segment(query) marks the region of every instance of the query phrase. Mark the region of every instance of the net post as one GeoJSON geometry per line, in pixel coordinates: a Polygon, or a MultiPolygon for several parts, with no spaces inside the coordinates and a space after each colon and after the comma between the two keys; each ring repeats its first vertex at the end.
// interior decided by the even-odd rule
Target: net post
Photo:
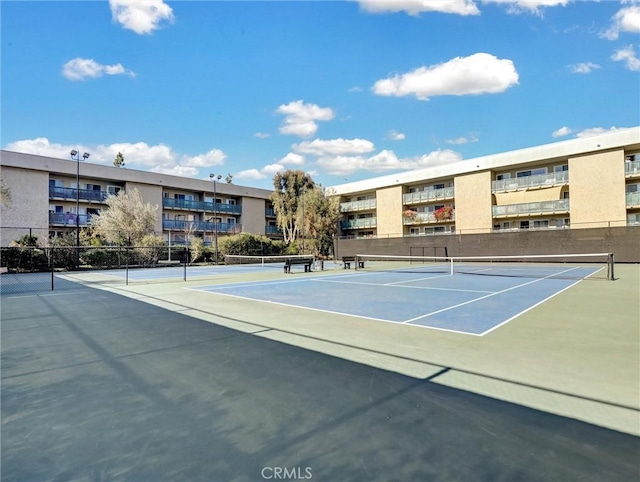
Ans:
{"type": "Polygon", "coordinates": [[[449,260],[450,268],[449,267],[450,273],[449,273],[452,277],[454,274],[454,259],[452,256],[449,260]]]}
{"type": "Polygon", "coordinates": [[[609,253],[608,256],[608,279],[611,280],[615,280],[614,268],[615,264],[614,259],[614,253],[609,253]]]}
{"type": "Polygon", "coordinates": [[[356,254],[354,258],[354,270],[358,270],[359,265],[360,261],[360,255],[356,254]]]}

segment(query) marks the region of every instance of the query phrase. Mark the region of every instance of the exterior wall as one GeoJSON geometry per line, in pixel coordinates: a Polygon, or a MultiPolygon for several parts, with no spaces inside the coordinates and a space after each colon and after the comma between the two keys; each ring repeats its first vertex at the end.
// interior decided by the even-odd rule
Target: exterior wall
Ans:
{"type": "Polygon", "coordinates": [[[157,234],[163,232],[162,220],[163,216],[162,215],[163,211],[162,204],[162,193],[163,191],[162,186],[157,186],[132,182],[126,182],[125,191],[129,192],[134,189],[137,189],[140,193],[142,198],[145,203],[149,203],[153,206],[157,206],[157,215],[154,230],[157,234]]]}
{"type": "Polygon", "coordinates": [[[624,226],[626,221],[625,181],[624,164],[624,150],[620,149],[613,151],[591,154],[569,158],[570,194],[570,211],[572,228],[589,228],[613,226],[624,226]]]}
{"type": "Polygon", "coordinates": [[[265,234],[266,224],[266,201],[262,199],[248,198],[242,198],[242,215],[241,219],[243,232],[248,232],[258,234],[265,234]]]}
{"type": "Polygon", "coordinates": [[[493,224],[492,213],[491,172],[487,171],[467,175],[457,176],[454,181],[455,183],[455,218],[456,232],[471,232],[476,233],[491,232],[493,224]]]}
{"type": "Polygon", "coordinates": [[[23,236],[31,233],[41,239],[48,237],[48,229],[49,225],[48,212],[49,199],[48,194],[48,187],[49,177],[47,173],[39,172],[34,174],[28,173],[21,169],[3,166],[0,172],[1,177],[6,187],[10,188],[11,203],[6,207],[2,205],[0,213],[0,246],[7,246],[13,241],[23,236]]]}
{"type": "Polygon", "coordinates": [[[402,213],[402,206],[403,208],[402,197],[403,191],[400,185],[377,190],[376,195],[377,211],[376,215],[377,227],[377,236],[383,236],[390,235],[401,236],[403,232],[402,213]]]}

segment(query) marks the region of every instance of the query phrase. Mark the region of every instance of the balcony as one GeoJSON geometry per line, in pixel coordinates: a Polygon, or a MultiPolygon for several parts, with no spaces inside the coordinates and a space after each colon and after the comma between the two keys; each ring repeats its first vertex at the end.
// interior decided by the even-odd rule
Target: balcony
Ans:
{"type": "Polygon", "coordinates": [[[493,218],[529,215],[539,215],[558,214],[569,213],[569,199],[562,199],[560,200],[525,203],[497,206],[493,206],[493,218]]]}
{"type": "Polygon", "coordinates": [[[626,194],[626,207],[629,208],[633,208],[640,207],[640,192],[629,192],[627,193],[626,194]]]}
{"type": "Polygon", "coordinates": [[[440,201],[454,198],[454,187],[447,187],[449,188],[435,189],[403,194],[403,204],[407,205],[419,203],[423,203],[436,201],[440,201]]]}
{"type": "Polygon", "coordinates": [[[455,213],[452,213],[450,217],[447,219],[438,220],[433,212],[427,213],[416,213],[413,217],[409,218],[407,217],[403,218],[403,224],[406,225],[428,224],[431,223],[442,223],[455,221],[455,213]]]}
{"type": "Polygon", "coordinates": [[[73,227],[77,226],[84,227],[90,225],[91,215],[85,214],[80,214],[79,217],[74,213],[57,213],[49,212],[49,224],[56,226],[64,226],[73,227]]]}
{"type": "Polygon", "coordinates": [[[274,226],[268,225],[266,226],[265,227],[265,234],[270,235],[280,235],[282,234],[282,230],[277,226],[274,226]]]}
{"type": "Polygon", "coordinates": [[[95,202],[104,203],[106,199],[110,194],[106,191],[91,190],[71,188],[55,187],[49,187],[49,199],[79,200],[85,202],[95,202]]]}
{"type": "Polygon", "coordinates": [[[265,216],[268,217],[276,217],[276,214],[274,208],[266,208],[265,211],[265,216]]]}
{"type": "Polygon", "coordinates": [[[625,176],[627,177],[631,177],[640,176],[640,159],[639,161],[625,162],[625,176]]]}
{"type": "Polygon", "coordinates": [[[340,228],[343,230],[348,230],[370,228],[375,228],[377,224],[376,217],[367,217],[369,218],[364,218],[342,221],[340,223],[340,228]]]}
{"type": "Polygon", "coordinates": [[[209,233],[217,231],[218,233],[231,234],[241,233],[242,229],[242,225],[238,223],[217,223],[217,228],[215,223],[212,222],[176,220],[163,220],[163,230],[171,231],[194,232],[204,232],[209,233]]]}
{"type": "Polygon", "coordinates": [[[376,209],[376,199],[366,199],[362,200],[342,203],[340,205],[340,212],[349,212],[369,210],[376,209]]]}
{"type": "Polygon", "coordinates": [[[550,187],[568,184],[569,180],[568,170],[559,172],[530,176],[492,181],[492,192],[511,191],[539,188],[550,187]]]}
{"type": "Polygon", "coordinates": [[[231,204],[215,203],[215,212],[214,210],[214,202],[205,202],[181,199],[163,198],[163,208],[200,211],[204,211],[238,215],[242,214],[242,206],[235,204],[231,204]]]}

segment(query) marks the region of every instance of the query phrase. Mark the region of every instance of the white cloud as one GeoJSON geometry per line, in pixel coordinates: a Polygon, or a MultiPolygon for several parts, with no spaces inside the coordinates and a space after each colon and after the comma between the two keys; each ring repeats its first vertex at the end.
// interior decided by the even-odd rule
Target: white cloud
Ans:
{"type": "Polygon", "coordinates": [[[437,12],[462,15],[479,15],[480,12],[473,0],[357,0],[361,8],[365,11],[372,13],[387,13],[406,12],[407,14],[415,16],[427,12],[437,12]]]}
{"type": "Polygon", "coordinates": [[[362,92],[363,90],[362,88],[358,86],[355,86],[348,89],[349,94],[350,93],[357,92],[362,92]]]}
{"type": "Polygon", "coordinates": [[[375,172],[381,172],[399,170],[406,170],[430,167],[460,161],[462,157],[457,153],[450,150],[437,150],[425,155],[415,157],[399,158],[393,151],[387,150],[383,150],[376,154],[368,157],[362,156],[323,156],[318,159],[317,165],[330,174],[345,176],[361,170],[375,172]]]}
{"type": "Polygon", "coordinates": [[[542,14],[541,9],[547,7],[566,6],[571,0],[482,0],[485,4],[490,3],[503,4],[507,6],[507,13],[512,14],[530,13],[541,16],[542,14]]]}
{"type": "Polygon", "coordinates": [[[393,129],[388,132],[387,133],[385,137],[390,140],[402,140],[406,139],[406,135],[397,131],[393,129]]]}
{"type": "Polygon", "coordinates": [[[618,128],[613,126],[608,129],[599,127],[585,129],[577,133],[575,137],[581,138],[588,137],[605,133],[609,132],[613,132],[628,129],[626,128],[618,128]]]}
{"type": "Polygon", "coordinates": [[[582,74],[592,73],[592,70],[601,68],[601,66],[597,64],[590,62],[582,62],[580,63],[572,64],[568,65],[569,70],[573,73],[582,74]]]}
{"type": "Polygon", "coordinates": [[[628,69],[632,71],[640,71],[640,59],[638,58],[632,45],[628,45],[627,47],[617,50],[611,57],[612,60],[617,61],[625,61],[628,69]]]}
{"type": "Polygon", "coordinates": [[[457,137],[458,138],[449,139],[445,141],[448,144],[457,145],[461,145],[469,143],[473,143],[478,142],[479,139],[474,135],[472,135],[467,137],[463,136],[457,137]]]}
{"type": "Polygon", "coordinates": [[[514,85],[518,84],[518,74],[512,61],[508,59],[499,59],[492,55],[485,53],[477,53],[467,57],[458,57],[444,63],[428,67],[421,67],[408,73],[377,81],[373,87],[374,94],[385,96],[401,96],[414,95],[421,100],[428,100],[430,96],[447,95],[473,95],[502,92],[514,85]]]}
{"type": "Polygon", "coordinates": [[[89,162],[111,166],[118,152],[123,154],[126,164],[126,168],[190,177],[197,176],[199,168],[219,166],[224,163],[226,156],[221,150],[213,149],[206,153],[193,156],[184,155],[180,156],[169,147],[163,144],[149,145],[143,142],[131,143],[115,143],[108,145],[68,145],[50,142],[46,137],[22,140],[10,143],[4,148],[7,150],[63,159],[70,159],[70,150],[77,150],[82,153],[86,152],[90,153],[89,162]]]}
{"type": "Polygon", "coordinates": [[[298,153],[316,155],[316,156],[331,155],[361,154],[370,152],[374,150],[374,144],[370,141],[363,139],[345,139],[340,138],[328,140],[315,139],[312,141],[304,141],[298,144],[292,145],[292,149],[298,153]]]}
{"type": "Polygon", "coordinates": [[[130,70],[124,68],[120,63],[113,65],[102,65],[91,59],[75,58],[64,64],[62,70],[63,76],[70,80],[85,80],[89,78],[97,78],[106,75],[127,75],[135,78],[135,73],[130,70]]]}
{"type": "Polygon", "coordinates": [[[253,169],[245,170],[238,172],[234,175],[235,179],[247,181],[260,180],[268,178],[272,178],[276,173],[286,170],[285,166],[279,163],[275,163],[273,164],[267,165],[260,169],[253,169]]]}
{"type": "Polygon", "coordinates": [[[109,0],[113,20],[121,24],[123,28],[131,30],[138,34],[149,34],[158,29],[163,21],[173,22],[174,18],[172,8],[160,0],[109,0]]]}
{"type": "Polygon", "coordinates": [[[640,1],[636,0],[631,0],[627,1],[623,1],[622,4],[630,5],[621,9],[612,17],[612,23],[609,29],[601,34],[601,37],[611,40],[615,40],[619,38],[620,32],[640,33],[640,1]]]}
{"type": "Polygon", "coordinates": [[[263,139],[271,137],[271,134],[267,133],[258,132],[254,134],[254,137],[261,139],[263,139]]]}
{"type": "Polygon", "coordinates": [[[294,153],[289,153],[277,162],[279,163],[277,164],[286,165],[303,165],[305,161],[305,159],[302,155],[294,153]]]}
{"type": "Polygon", "coordinates": [[[301,100],[297,100],[285,105],[279,106],[275,113],[285,114],[284,124],[279,129],[281,134],[295,135],[301,137],[308,137],[315,134],[318,128],[316,121],[327,121],[334,118],[334,114],[332,108],[322,108],[315,104],[306,104],[301,100]]]}
{"type": "Polygon", "coordinates": [[[181,163],[184,166],[194,167],[198,168],[203,167],[211,167],[223,165],[227,157],[225,153],[218,149],[213,149],[206,153],[194,156],[183,156],[181,163]]]}
{"type": "Polygon", "coordinates": [[[561,137],[567,136],[573,132],[569,127],[565,126],[564,126],[552,132],[552,137],[556,138],[561,137]]]}

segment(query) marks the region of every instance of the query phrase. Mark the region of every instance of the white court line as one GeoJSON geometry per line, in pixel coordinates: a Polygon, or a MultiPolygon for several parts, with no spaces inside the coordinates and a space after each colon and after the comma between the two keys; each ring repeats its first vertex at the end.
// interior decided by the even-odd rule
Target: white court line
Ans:
{"type": "MultiPolygon", "coordinates": [[[[479,290],[456,289],[452,288],[425,287],[415,286],[400,286],[396,283],[390,283],[382,284],[361,282],[343,281],[323,279],[315,278],[317,279],[309,279],[312,281],[324,282],[329,283],[335,283],[359,285],[372,286],[385,286],[403,289],[416,289],[425,290],[448,291],[464,292],[481,293],[494,293],[493,291],[479,290]]],[[[417,279],[412,281],[421,281],[425,279],[433,279],[431,278],[425,278],[423,279],[417,279]]]]}
{"type": "MultiPolygon", "coordinates": [[[[322,309],[298,305],[254,298],[226,293],[203,290],[192,288],[185,288],[206,293],[224,296],[234,298],[254,301],[276,305],[301,309],[315,311],[325,313],[352,317],[379,322],[391,323],[400,325],[404,322],[371,317],[336,311],[322,309]]],[[[476,336],[481,336],[475,333],[437,327],[417,325],[405,325],[414,328],[428,329],[455,333],[460,334],[476,336]]],[[[272,329],[278,330],[277,326],[272,329]]]]}
{"type": "Polygon", "coordinates": [[[429,317],[439,313],[447,311],[494,296],[503,293],[550,278],[576,269],[581,269],[578,267],[574,267],[548,276],[515,286],[477,298],[442,309],[404,321],[404,324],[413,322],[417,320],[429,317]]]}

